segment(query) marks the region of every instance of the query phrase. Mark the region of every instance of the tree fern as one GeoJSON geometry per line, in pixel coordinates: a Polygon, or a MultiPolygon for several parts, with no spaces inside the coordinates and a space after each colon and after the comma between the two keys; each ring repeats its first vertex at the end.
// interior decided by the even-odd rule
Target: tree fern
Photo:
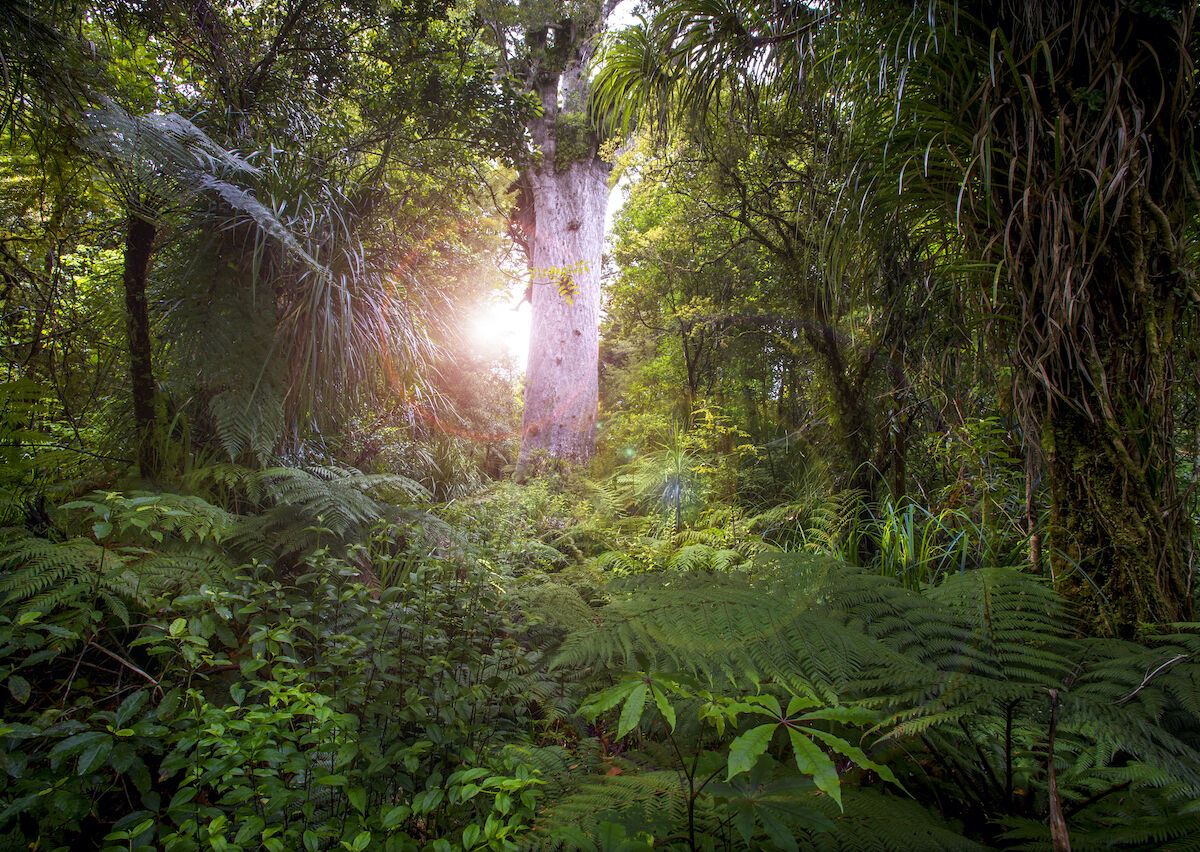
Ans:
{"type": "Polygon", "coordinates": [[[23,530],[10,529],[5,531],[7,540],[0,548],[0,592],[6,605],[18,605],[23,609],[46,611],[69,599],[96,595],[102,592],[129,598],[133,597],[137,588],[136,580],[125,572],[126,560],[120,553],[111,553],[93,541],[77,537],[60,543],[26,535],[23,530]]]}
{"type": "Polygon", "coordinates": [[[568,667],[686,672],[708,683],[754,691],[775,684],[791,693],[873,707],[885,712],[873,738],[877,755],[897,748],[894,769],[918,787],[952,785],[944,794],[961,802],[965,789],[973,820],[982,825],[1004,817],[1046,813],[1046,753],[1054,701],[1059,795],[1081,831],[1106,820],[1108,791],[1129,790],[1171,811],[1200,793],[1196,684],[1200,671],[1200,638],[1188,632],[1148,637],[1146,644],[1078,637],[1067,607],[1044,581],[1009,569],[986,569],[956,574],[922,594],[904,588],[898,581],[813,555],[767,554],[743,569],[720,573],[700,570],[634,575],[613,583],[608,603],[595,613],[594,623],[572,628],[559,650],[556,664],[568,667]],[[939,767],[935,782],[928,773],[929,765],[939,767]]]}
{"type": "Polygon", "coordinates": [[[584,837],[596,835],[604,822],[638,826],[657,833],[669,833],[672,828],[685,824],[687,790],[677,772],[670,770],[647,770],[630,761],[618,760],[613,763],[613,774],[591,778],[550,808],[542,816],[540,830],[547,835],[547,844],[578,843],[576,832],[581,832],[584,837]]]}
{"type": "Polygon", "coordinates": [[[276,395],[242,388],[231,388],[219,392],[210,399],[208,404],[218,439],[232,462],[248,454],[260,463],[265,463],[273,454],[284,429],[284,414],[282,402],[276,395]]]}
{"type": "Polygon", "coordinates": [[[323,544],[337,544],[364,537],[371,527],[381,520],[396,515],[396,505],[428,499],[428,491],[406,477],[389,474],[365,474],[349,468],[310,466],[306,467],[278,467],[259,472],[247,483],[248,497],[262,502],[263,512],[245,518],[234,537],[234,543],[247,554],[270,560],[277,555],[294,556],[323,544]]]}

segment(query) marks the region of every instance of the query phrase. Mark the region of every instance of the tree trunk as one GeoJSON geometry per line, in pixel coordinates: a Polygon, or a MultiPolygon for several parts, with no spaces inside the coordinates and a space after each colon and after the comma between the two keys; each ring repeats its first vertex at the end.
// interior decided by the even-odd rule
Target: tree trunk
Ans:
{"type": "MultiPolygon", "coordinates": [[[[1167,388],[1171,382],[1141,382],[1111,373],[1107,376],[1113,411],[1109,417],[1090,418],[1066,406],[1054,406],[1042,430],[1051,500],[1050,538],[1052,571],[1058,587],[1078,601],[1088,622],[1105,634],[1132,635],[1139,624],[1181,621],[1190,616],[1190,594],[1184,545],[1190,533],[1174,481],[1172,422],[1161,407],[1166,400],[1148,399],[1154,387],[1167,388]]],[[[1130,342],[1119,348],[1135,354],[1136,360],[1153,360],[1130,342]]],[[[1109,403],[1096,400],[1095,409],[1109,403]]]]}
{"type": "Polygon", "coordinates": [[[128,217],[124,259],[123,279],[125,298],[132,398],[136,438],[136,454],[141,477],[152,478],[158,474],[159,461],[155,437],[155,401],[156,385],[152,371],[150,325],[146,291],[148,274],[156,231],[155,225],[132,213],[128,217]]]}
{"type": "Polygon", "coordinates": [[[584,15],[585,24],[569,19],[527,31],[526,40],[531,59],[529,84],[540,100],[542,111],[528,126],[539,156],[521,170],[519,200],[513,221],[528,258],[531,278],[532,326],[526,377],[522,445],[516,472],[519,479],[535,471],[543,459],[583,462],[593,455],[598,396],[600,277],[610,167],[598,154],[600,139],[587,114],[588,82],[585,71],[597,34],[611,8],[607,4],[597,16],[584,15]]]}
{"type": "Polygon", "coordinates": [[[850,376],[844,352],[831,323],[823,317],[818,317],[819,327],[804,329],[809,345],[818,357],[818,365],[828,386],[833,409],[836,436],[843,449],[845,470],[849,471],[844,486],[849,489],[862,492],[867,504],[874,499],[886,484],[878,468],[873,462],[875,455],[873,451],[879,440],[874,432],[873,417],[865,387],[865,375],[856,381],[850,376]]]}
{"type": "Polygon", "coordinates": [[[593,454],[598,396],[598,342],[601,258],[604,238],[603,228],[608,194],[606,164],[594,159],[573,163],[563,172],[551,166],[531,175],[535,228],[531,247],[532,325],[526,379],[522,450],[517,469],[526,472],[537,454],[578,462],[587,460],[593,454]]]}
{"type": "Polygon", "coordinates": [[[1152,10],[1128,3],[1024,3],[980,4],[979,45],[1007,45],[987,62],[1012,64],[1012,73],[988,75],[982,61],[974,134],[993,174],[1007,177],[983,182],[990,196],[958,207],[992,211],[976,220],[977,233],[1002,262],[1009,291],[996,312],[1016,314],[1015,333],[1003,342],[1014,367],[1014,389],[1026,436],[1040,435],[1050,494],[1049,563],[1058,587],[1081,604],[1082,624],[1105,633],[1132,636],[1140,623],[1184,620],[1191,612],[1190,515],[1178,489],[1173,414],[1175,407],[1174,335],[1181,330],[1189,284],[1185,243],[1194,218],[1194,187],[1186,159],[1194,149],[1196,98],[1192,54],[1194,3],[1164,3],[1152,10]]]}

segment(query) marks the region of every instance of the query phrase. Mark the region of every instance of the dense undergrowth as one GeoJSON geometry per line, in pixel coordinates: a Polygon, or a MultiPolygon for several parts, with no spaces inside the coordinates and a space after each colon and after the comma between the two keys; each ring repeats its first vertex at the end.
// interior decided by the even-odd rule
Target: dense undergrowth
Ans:
{"type": "Polygon", "coordinates": [[[966,530],[907,506],[870,506],[848,530],[838,507],[790,505],[753,517],[716,502],[683,508],[656,492],[641,461],[600,482],[577,479],[497,486],[450,504],[429,504],[412,481],[336,468],[195,471],[192,494],[96,492],[40,513],[42,525],[11,530],[0,557],[5,605],[0,624],[5,703],[0,742],[0,828],[13,848],[324,849],[639,848],[937,849],[1049,847],[1051,812],[1065,816],[1075,848],[1190,848],[1200,837],[1200,635],[1189,624],[1146,632],[1139,641],[1087,638],[1067,604],[1038,576],[979,562],[989,554],[966,530]]]}
{"type": "Polygon", "coordinates": [[[1200,176],[1197,0],[840,2],[521,0],[0,0],[0,850],[800,850],[1105,849],[1200,850],[1200,624],[1195,623],[1200,454],[1200,176]],[[526,409],[506,336],[522,312],[550,305],[531,333],[561,391],[526,409]],[[565,430],[577,435],[544,457],[542,439],[565,430]],[[629,26],[600,33],[619,5],[629,26]]]}

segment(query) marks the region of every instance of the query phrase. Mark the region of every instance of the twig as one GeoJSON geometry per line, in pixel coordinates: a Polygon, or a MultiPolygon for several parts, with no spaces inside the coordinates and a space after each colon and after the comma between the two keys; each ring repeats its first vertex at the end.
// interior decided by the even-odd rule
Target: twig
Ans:
{"type": "Polygon", "coordinates": [[[139,675],[149,682],[152,683],[160,695],[162,694],[162,689],[159,681],[154,678],[142,669],[131,662],[101,646],[89,640],[88,645],[94,648],[112,659],[118,663],[139,675]]]}
{"type": "Polygon", "coordinates": [[[1054,852],[1072,852],[1068,828],[1063,811],[1061,798],[1058,789],[1054,750],[1057,725],[1057,715],[1059,704],[1059,693],[1057,689],[1048,690],[1050,701],[1050,714],[1047,747],[1047,766],[1049,811],[1049,825],[1054,852]]]}
{"type": "Polygon", "coordinates": [[[1122,706],[1133,698],[1148,685],[1157,676],[1165,670],[1178,663],[1191,658],[1195,654],[1179,654],[1171,659],[1166,661],[1147,673],[1140,685],[1124,697],[1116,702],[1117,706],[1122,706]]]}

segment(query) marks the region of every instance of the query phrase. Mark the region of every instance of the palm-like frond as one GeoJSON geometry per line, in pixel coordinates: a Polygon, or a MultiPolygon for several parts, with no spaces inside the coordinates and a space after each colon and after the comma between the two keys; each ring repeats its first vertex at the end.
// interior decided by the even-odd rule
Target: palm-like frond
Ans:
{"type": "Polygon", "coordinates": [[[779,5],[751,0],[675,0],[658,8],[653,16],[610,36],[594,60],[597,68],[591,106],[598,121],[626,132],[635,125],[663,128],[673,119],[683,119],[702,129],[708,116],[733,101],[750,110],[769,88],[777,82],[786,81],[782,91],[787,95],[812,52],[811,36],[817,25],[833,17],[831,12],[801,3],[779,5]]]}
{"type": "Polygon", "coordinates": [[[342,544],[364,538],[369,530],[382,519],[396,517],[398,507],[429,499],[428,491],[407,477],[390,474],[366,474],[349,468],[310,466],[302,468],[278,467],[256,473],[247,484],[250,497],[264,507],[262,513],[244,518],[232,541],[235,547],[248,554],[269,560],[282,556],[290,557],[309,551],[322,544],[342,544]]]}
{"type": "Polygon", "coordinates": [[[905,589],[896,581],[815,556],[765,555],[752,568],[718,575],[706,571],[636,576],[616,585],[610,602],[595,612],[594,623],[572,627],[559,651],[556,664],[687,673],[721,689],[759,690],[768,684],[828,701],[858,701],[883,711],[877,747],[886,751],[893,744],[943,765],[956,781],[978,786],[975,798],[1002,809],[1012,806],[1013,788],[1044,784],[1044,761],[1052,702],[1057,702],[1055,755],[1064,762],[1057,782],[1067,807],[1083,809],[1111,787],[1153,790],[1177,804],[1200,791],[1200,768],[1195,743],[1175,731],[1195,730],[1195,683],[1200,674],[1200,641],[1194,632],[1180,632],[1143,645],[1118,640],[1078,639],[1070,610],[1045,582],[1009,569],[984,569],[953,575],[921,594],[905,589]]]}
{"type": "Polygon", "coordinates": [[[244,185],[245,180],[259,176],[261,171],[241,155],[218,144],[191,121],[175,113],[131,114],[107,98],[101,106],[86,113],[84,119],[88,132],[79,140],[82,147],[94,156],[109,176],[109,182],[129,209],[153,222],[184,199],[205,193],[217,199],[238,216],[248,219],[259,229],[320,274],[324,271],[277,216],[244,185]]]}

